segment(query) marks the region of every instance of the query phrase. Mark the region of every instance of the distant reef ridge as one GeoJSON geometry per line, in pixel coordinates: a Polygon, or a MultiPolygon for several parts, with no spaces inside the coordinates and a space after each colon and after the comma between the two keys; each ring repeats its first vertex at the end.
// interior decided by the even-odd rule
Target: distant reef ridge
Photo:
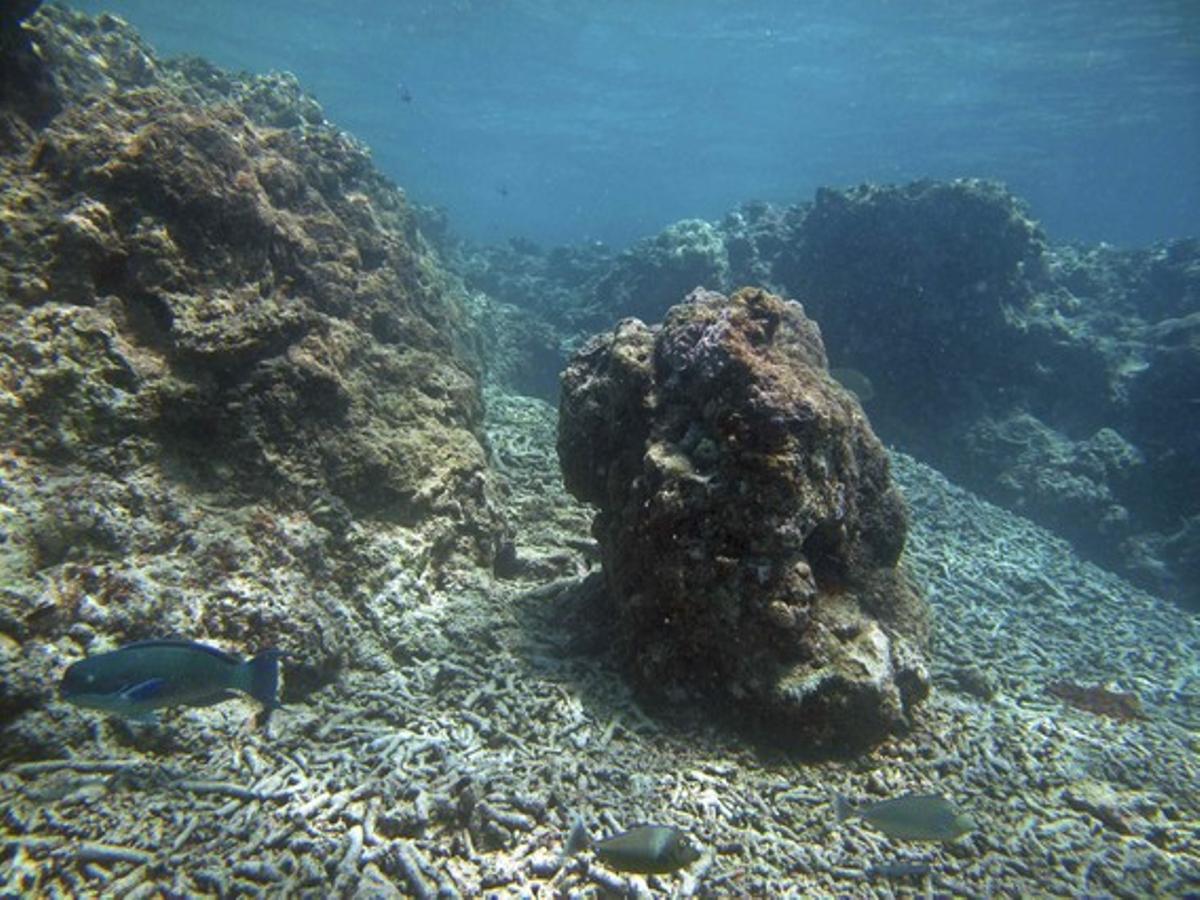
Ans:
{"type": "Polygon", "coordinates": [[[621,252],[597,244],[542,248],[521,240],[484,248],[443,238],[443,253],[469,285],[493,297],[495,324],[487,336],[490,375],[514,389],[555,398],[558,385],[544,374],[560,367],[588,336],[631,314],[652,323],[696,285],[725,292],[756,284],[798,301],[820,327],[832,366],[867,377],[874,389],[866,410],[879,437],[938,467],[960,483],[1060,533],[1088,556],[1154,591],[1200,610],[1200,241],[1190,237],[1142,249],[1054,244],[1019,199],[995,182],[966,179],[819,190],[811,202],[785,207],[749,202],[717,222],[683,220],[621,252]]]}
{"type": "Polygon", "coordinates": [[[162,635],[205,637],[233,650],[273,647],[289,652],[293,688],[320,683],[348,663],[406,653],[404,631],[392,632],[362,601],[396,578],[425,577],[436,583],[452,571],[488,570],[505,533],[482,442],[481,363],[462,294],[421,238],[404,194],[375,171],[366,149],[331,125],[291,75],[235,76],[194,58],[164,62],[119,18],[90,18],[47,5],[20,26],[6,14],[0,116],[0,414],[2,453],[0,576],[0,708],[6,754],[72,739],[35,715],[65,663],[91,647],[162,635]]]}

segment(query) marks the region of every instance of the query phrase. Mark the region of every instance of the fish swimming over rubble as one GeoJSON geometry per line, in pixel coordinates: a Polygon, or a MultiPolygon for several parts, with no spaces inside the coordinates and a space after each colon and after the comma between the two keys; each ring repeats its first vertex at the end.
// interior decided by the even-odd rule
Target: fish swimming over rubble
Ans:
{"type": "Polygon", "coordinates": [[[75,705],[133,719],[153,720],[156,709],[174,706],[208,706],[230,699],[237,692],[248,694],[260,703],[268,714],[279,705],[277,698],[281,650],[265,650],[247,661],[212,646],[185,640],[147,640],[128,644],[116,650],[87,657],[70,665],[65,672],[60,685],[60,698],[75,705]]]}
{"type": "Polygon", "coordinates": [[[1100,686],[1083,686],[1067,681],[1060,680],[1051,682],[1046,687],[1046,693],[1056,697],[1078,709],[1099,715],[1103,715],[1122,721],[1132,721],[1143,720],[1147,718],[1136,694],[1112,691],[1100,686]]]}
{"type": "Polygon", "coordinates": [[[864,871],[865,877],[873,879],[897,879],[922,878],[931,873],[932,868],[927,862],[898,860],[898,861],[874,864],[867,867],[864,871]]]}
{"type": "Polygon", "coordinates": [[[839,823],[855,816],[890,837],[901,840],[926,841],[952,841],[975,829],[976,825],[971,817],[958,809],[953,802],[940,795],[921,795],[911,794],[888,800],[856,807],[852,806],[846,798],[839,794],[835,799],[835,810],[839,823]]]}
{"type": "Polygon", "coordinates": [[[590,846],[602,862],[613,870],[638,874],[668,874],[685,867],[700,858],[701,853],[681,830],[672,826],[648,824],[636,826],[626,831],[598,840],[593,840],[582,820],[577,820],[569,833],[564,850],[564,857],[573,856],[590,846]]]}

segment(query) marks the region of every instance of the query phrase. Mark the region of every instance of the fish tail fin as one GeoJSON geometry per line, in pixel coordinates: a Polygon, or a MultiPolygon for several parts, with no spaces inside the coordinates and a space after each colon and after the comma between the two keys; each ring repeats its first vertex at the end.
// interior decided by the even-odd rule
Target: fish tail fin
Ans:
{"type": "Polygon", "coordinates": [[[563,859],[569,858],[587,849],[592,843],[592,838],[581,816],[576,817],[566,839],[563,850],[563,859]]]}
{"type": "Polygon", "coordinates": [[[278,699],[279,671],[279,660],[284,654],[281,650],[270,649],[261,652],[243,664],[248,674],[248,685],[247,692],[269,712],[280,706],[278,699]]]}
{"type": "Polygon", "coordinates": [[[840,793],[836,793],[834,797],[834,806],[837,822],[841,823],[855,814],[855,809],[846,797],[840,793]]]}

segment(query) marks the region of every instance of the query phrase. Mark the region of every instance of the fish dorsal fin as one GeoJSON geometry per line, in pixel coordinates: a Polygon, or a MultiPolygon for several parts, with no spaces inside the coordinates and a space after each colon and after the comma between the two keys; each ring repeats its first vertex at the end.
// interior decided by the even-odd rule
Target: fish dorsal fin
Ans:
{"type": "Polygon", "coordinates": [[[148,639],[124,645],[117,652],[136,649],[148,649],[157,647],[185,649],[203,652],[235,665],[241,664],[242,660],[235,655],[215,647],[193,641],[178,639],[148,639]]]}
{"type": "Polygon", "coordinates": [[[564,847],[563,856],[568,857],[573,856],[593,845],[593,840],[581,816],[577,817],[574,822],[568,834],[564,847]]]}
{"type": "Polygon", "coordinates": [[[930,793],[908,793],[895,798],[896,801],[915,802],[919,801],[932,803],[936,802],[942,805],[951,805],[949,800],[944,796],[940,794],[930,793]]]}

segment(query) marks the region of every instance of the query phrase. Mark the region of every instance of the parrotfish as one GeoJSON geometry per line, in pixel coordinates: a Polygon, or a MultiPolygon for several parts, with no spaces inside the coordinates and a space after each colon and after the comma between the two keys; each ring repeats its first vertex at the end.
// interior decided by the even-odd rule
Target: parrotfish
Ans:
{"type": "Polygon", "coordinates": [[[564,856],[572,856],[591,845],[600,860],[613,870],[638,874],[668,874],[684,867],[699,859],[701,853],[681,830],[672,826],[647,824],[637,826],[615,835],[594,842],[581,820],[577,821],[568,836],[564,856]]]}
{"type": "Polygon", "coordinates": [[[153,720],[156,709],[180,705],[208,706],[230,699],[237,692],[248,694],[260,703],[268,713],[278,706],[279,659],[283,654],[277,650],[265,650],[248,661],[209,645],[183,640],[149,640],[128,644],[114,651],[98,654],[73,663],[65,672],[60,687],[60,697],[75,705],[133,719],[153,720]]]}
{"type": "Polygon", "coordinates": [[[910,795],[854,808],[841,794],[834,799],[838,822],[857,816],[890,837],[902,840],[925,841],[952,841],[976,828],[971,816],[963,813],[949,800],[939,795],[910,795]]]}

